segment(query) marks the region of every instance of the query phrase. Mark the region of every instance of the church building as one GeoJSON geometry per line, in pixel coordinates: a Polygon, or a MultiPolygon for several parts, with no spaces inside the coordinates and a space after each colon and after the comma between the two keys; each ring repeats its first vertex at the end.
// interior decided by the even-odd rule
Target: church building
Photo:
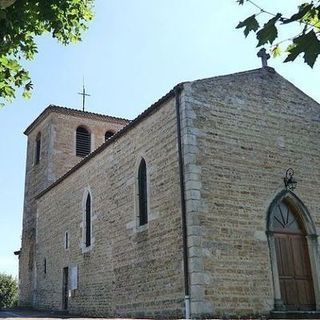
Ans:
{"type": "Polygon", "coordinates": [[[320,231],[320,105],[281,76],[272,68],[266,66],[258,69],[179,84],[132,121],[124,119],[51,105],[44,110],[25,131],[28,138],[22,240],[19,262],[19,304],[45,310],[58,310],[80,315],[105,317],[180,318],[259,316],[276,317],[304,315],[315,316],[320,309],[320,264],[318,235],[320,231]]]}

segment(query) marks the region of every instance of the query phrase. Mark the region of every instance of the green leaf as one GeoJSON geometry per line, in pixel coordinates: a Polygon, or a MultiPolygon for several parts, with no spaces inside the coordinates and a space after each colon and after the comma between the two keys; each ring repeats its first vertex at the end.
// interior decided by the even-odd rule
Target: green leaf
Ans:
{"type": "Polygon", "coordinates": [[[317,37],[317,36],[313,30],[312,29],[309,33],[301,35],[293,40],[293,45],[292,45],[286,49],[289,53],[287,57],[284,61],[285,62],[294,61],[297,57],[299,54],[304,53],[303,58],[304,56],[304,61],[312,68],[317,58],[320,53],[320,42],[317,37]]]}
{"type": "Polygon", "coordinates": [[[245,27],[244,32],[245,36],[247,37],[250,31],[254,31],[254,32],[258,30],[259,26],[259,24],[257,20],[256,19],[256,15],[254,14],[238,24],[236,27],[237,29],[245,27]]]}
{"type": "Polygon", "coordinates": [[[312,9],[314,5],[312,4],[305,3],[299,6],[299,10],[296,14],[292,15],[289,19],[285,19],[283,22],[283,24],[291,23],[291,22],[300,20],[312,9]]]}
{"type": "MultiPolygon", "coordinates": [[[[48,32],[61,43],[67,44],[80,41],[82,32],[86,30],[89,22],[93,16],[92,8],[93,9],[94,0],[52,0],[48,1],[30,0],[27,1],[15,1],[13,5],[3,10],[0,9],[0,100],[9,101],[13,98],[16,90],[21,87],[29,91],[33,90],[29,75],[22,67],[21,64],[22,58],[29,60],[33,59],[37,52],[37,47],[34,38],[48,32]]],[[[26,97],[31,93],[27,92],[22,94],[26,97]]]]}
{"type": "Polygon", "coordinates": [[[280,56],[281,54],[281,49],[279,45],[277,45],[273,48],[272,49],[272,56],[275,58],[280,56]]]}
{"type": "Polygon", "coordinates": [[[22,94],[23,98],[28,99],[30,99],[32,94],[30,91],[24,90],[22,94]]]}
{"type": "Polygon", "coordinates": [[[283,14],[278,13],[275,17],[271,19],[258,31],[256,35],[258,40],[258,44],[257,47],[258,47],[268,42],[271,44],[272,44],[277,37],[278,36],[278,32],[276,26],[275,27],[276,22],[278,22],[282,15],[283,14]]]}

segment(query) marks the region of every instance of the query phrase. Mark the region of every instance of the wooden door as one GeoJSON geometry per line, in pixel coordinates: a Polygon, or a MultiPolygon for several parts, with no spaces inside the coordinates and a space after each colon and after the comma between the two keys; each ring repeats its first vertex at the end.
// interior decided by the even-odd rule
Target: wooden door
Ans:
{"type": "Polygon", "coordinates": [[[68,296],[69,284],[69,280],[68,282],[69,276],[68,267],[64,267],[66,268],[63,268],[63,287],[62,302],[63,310],[67,310],[68,308],[68,296]]]}
{"type": "Polygon", "coordinates": [[[306,236],[298,217],[288,206],[282,203],[278,208],[273,217],[275,230],[274,236],[275,240],[276,253],[281,295],[286,310],[315,310],[315,300],[312,275],[311,270],[310,261],[306,236]]]}

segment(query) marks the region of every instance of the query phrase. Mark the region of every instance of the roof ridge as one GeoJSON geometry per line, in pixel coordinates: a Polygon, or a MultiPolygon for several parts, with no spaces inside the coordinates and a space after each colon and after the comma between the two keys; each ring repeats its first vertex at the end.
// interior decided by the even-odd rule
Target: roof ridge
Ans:
{"type": "Polygon", "coordinates": [[[190,81],[191,83],[193,82],[204,81],[202,80],[217,79],[232,76],[237,76],[242,75],[255,73],[260,72],[269,72],[278,74],[274,68],[273,67],[265,66],[267,67],[262,67],[249,70],[242,71],[234,73],[226,73],[228,74],[214,76],[203,78],[198,79],[190,81]]]}
{"type": "Polygon", "coordinates": [[[84,111],[79,109],[70,108],[70,107],[61,106],[53,104],[51,104],[47,107],[51,109],[56,109],[69,111],[77,113],[99,116],[109,118],[120,120],[129,121],[131,120],[127,119],[119,117],[112,116],[105,114],[88,111],[84,111]]]}

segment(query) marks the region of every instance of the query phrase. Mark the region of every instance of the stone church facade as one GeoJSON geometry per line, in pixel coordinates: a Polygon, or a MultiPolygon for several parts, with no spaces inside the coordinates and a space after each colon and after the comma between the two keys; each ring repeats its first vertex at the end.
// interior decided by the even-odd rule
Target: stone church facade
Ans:
{"type": "Polygon", "coordinates": [[[65,310],[75,314],[142,317],[183,317],[267,315],[271,312],[314,312],[320,309],[320,266],[318,237],[320,225],[320,186],[318,169],[320,165],[320,105],[268,67],[255,70],[180,84],[132,121],[59,107],[50,106],[27,128],[28,144],[22,243],[20,255],[20,305],[28,305],[40,309],[65,310]],[[89,142],[90,154],[86,155],[89,142]]]}

